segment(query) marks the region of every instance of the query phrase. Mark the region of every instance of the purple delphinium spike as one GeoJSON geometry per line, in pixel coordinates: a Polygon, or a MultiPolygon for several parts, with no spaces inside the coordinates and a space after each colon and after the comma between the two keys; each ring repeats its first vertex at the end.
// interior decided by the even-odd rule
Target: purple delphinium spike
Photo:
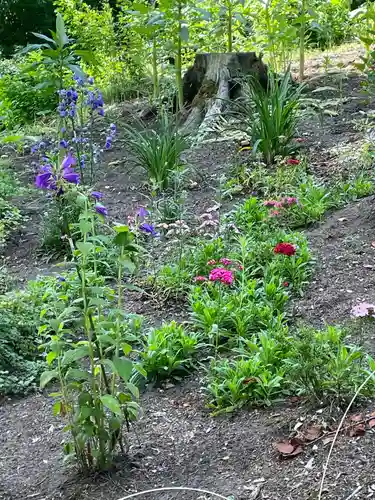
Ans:
{"type": "Polygon", "coordinates": [[[63,168],[64,170],[76,165],[76,160],[72,155],[70,151],[67,156],[63,159],[61,166],[62,170],[63,168]]]}

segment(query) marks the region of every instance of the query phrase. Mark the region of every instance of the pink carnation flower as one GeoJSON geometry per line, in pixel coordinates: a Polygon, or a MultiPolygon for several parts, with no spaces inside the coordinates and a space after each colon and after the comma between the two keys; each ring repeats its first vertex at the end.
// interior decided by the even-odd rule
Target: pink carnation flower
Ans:
{"type": "Polygon", "coordinates": [[[233,271],[222,268],[215,268],[210,272],[209,277],[210,281],[224,283],[222,284],[231,285],[233,282],[234,278],[233,271]]]}
{"type": "Polygon", "coordinates": [[[199,275],[201,276],[196,276],[194,279],[194,281],[198,283],[199,282],[203,282],[207,280],[208,279],[204,276],[199,275]]]}
{"type": "Polygon", "coordinates": [[[226,258],[222,258],[218,261],[225,266],[228,266],[232,264],[232,261],[230,259],[226,258]]]}

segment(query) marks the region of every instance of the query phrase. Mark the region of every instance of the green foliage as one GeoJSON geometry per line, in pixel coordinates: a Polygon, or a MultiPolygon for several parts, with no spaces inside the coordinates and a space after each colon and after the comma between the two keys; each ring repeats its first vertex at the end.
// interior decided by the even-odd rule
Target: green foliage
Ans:
{"type": "Polygon", "coordinates": [[[183,376],[189,374],[194,367],[194,358],[199,346],[199,338],[197,334],[190,333],[186,333],[182,325],[178,325],[173,321],[169,324],[164,324],[159,328],[153,328],[143,340],[143,348],[140,352],[140,358],[149,380],[162,380],[170,378],[178,379],[183,376]]]}
{"type": "MultiPolygon", "coordinates": [[[[211,365],[208,377],[209,406],[217,413],[228,412],[245,405],[268,405],[275,399],[292,394],[304,395],[320,403],[334,402],[346,405],[367,376],[373,361],[367,359],[359,347],[345,345],[343,334],[339,329],[328,326],[326,330],[318,331],[308,328],[303,328],[294,336],[290,336],[285,328],[263,331],[241,345],[238,358],[233,360],[224,359],[216,360],[211,365]]],[[[361,390],[361,396],[372,397],[375,391],[375,383],[371,383],[361,390]]]]}
{"type": "Polygon", "coordinates": [[[292,87],[291,75],[288,71],[280,80],[272,73],[268,74],[269,87],[266,92],[256,79],[251,79],[244,102],[240,101],[236,107],[235,115],[241,121],[241,127],[251,135],[254,154],[260,151],[266,164],[270,165],[274,163],[277,156],[285,157],[293,151],[293,139],[296,132],[302,95],[303,86],[292,87]]]}
{"type": "Polygon", "coordinates": [[[0,247],[4,244],[10,233],[19,227],[22,217],[19,210],[14,206],[10,203],[4,199],[0,198],[0,247]]]}
{"type": "MultiPolygon", "coordinates": [[[[330,326],[324,331],[316,331],[311,328],[302,328],[297,336],[290,345],[290,351],[284,365],[289,381],[289,389],[298,394],[307,395],[321,403],[334,400],[345,405],[350,401],[368,374],[369,361],[360,347],[345,344],[344,332],[337,328],[330,326]]],[[[361,390],[360,396],[373,396],[375,389],[374,381],[361,390]]]]}
{"type": "Polygon", "coordinates": [[[34,63],[40,63],[42,60],[40,53],[33,53],[24,57],[15,59],[6,63],[2,63],[0,71],[0,125],[11,129],[49,114],[56,108],[58,102],[56,93],[50,88],[46,88],[43,83],[50,78],[50,73],[48,68],[44,66],[34,67],[34,63]]]}
{"type": "Polygon", "coordinates": [[[155,126],[155,129],[151,129],[140,123],[140,130],[135,129],[134,126],[126,126],[125,130],[127,142],[131,152],[134,165],[143,169],[146,173],[149,181],[153,189],[162,191],[167,189],[170,185],[171,177],[181,166],[181,155],[188,145],[178,131],[175,121],[167,116],[167,114],[162,114],[155,126]]]}
{"type": "Polygon", "coordinates": [[[50,368],[41,375],[40,383],[43,388],[52,380],[58,380],[60,389],[55,395],[54,413],[68,418],[69,423],[64,429],[70,433],[71,441],[65,444],[64,450],[68,457],[75,460],[82,470],[107,469],[112,463],[113,457],[119,447],[124,453],[123,430],[138,416],[139,408],[137,401],[139,391],[132,381],[133,370],[137,370],[143,375],[145,371],[130,359],[132,348],[126,341],[131,328],[124,328],[123,295],[124,284],[122,280],[125,270],[132,269],[131,256],[139,250],[133,243],[134,238],[127,226],[116,225],[113,229],[113,244],[118,248],[117,273],[117,305],[114,304],[115,292],[100,284],[95,265],[96,247],[100,240],[95,232],[95,220],[98,216],[93,210],[90,201],[82,194],[84,208],[78,225],[82,238],[74,243],[70,240],[79,283],[79,298],[66,305],[66,296],[61,296],[40,313],[45,323],[38,329],[44,340],[43,347],[47,353],[46,358],[50,368]],[[89,268],[89,261],[94,261],[93,272],[89,268]]]}

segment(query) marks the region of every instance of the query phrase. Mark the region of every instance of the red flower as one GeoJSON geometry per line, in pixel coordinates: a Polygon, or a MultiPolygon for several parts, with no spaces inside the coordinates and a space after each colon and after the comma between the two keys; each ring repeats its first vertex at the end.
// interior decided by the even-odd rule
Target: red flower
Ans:
{"type": "Polygon", "coordinates": [[[297,165],[301,162],[297,159],[288,159],[287,162],[287,164],[292,165],[297,165]]]}
{"type": "Polygon", "coordinates": [[[207,264],[207,265],[211,266],[212,265],[216,265],[216,261],[213,259],[212,259],[208,261],[207,264]]]}
{"type": "Polygon", "coordinates": [[[277,254],[281,254],[285,255],[290,256],[294,255],[296,253],[296,249],[295,246],[289,243],[285,242],[282,242],[277,244],[274,248],[274,253],[277,254]]]}
{"type": "Polygon", "coordinates": [[[290,282],[287,281],[283,282],[283,286],[286,287],[290,286],[289,285],[289,283],[290,282]]]}
{"type": "Polygon", "coordinates": [[[243,271],[244,267],[242,265],[238,265],[238,269],[239,271],[243,271]]]}

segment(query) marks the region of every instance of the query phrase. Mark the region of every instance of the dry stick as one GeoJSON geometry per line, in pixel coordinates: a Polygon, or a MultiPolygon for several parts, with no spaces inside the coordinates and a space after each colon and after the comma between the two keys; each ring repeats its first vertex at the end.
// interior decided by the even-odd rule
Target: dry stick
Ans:
{"type": "Polygon", "coordinates": [[[374,373],[370,373],[369,375],[357,390],[349,404],[341,420],[336,432],[330,448],[327,460],[324,466],[322,479],[317,500],[321,500],[324,484],[325,479],[328,467],[333,450],[335,444],[341,429],[348,413],[355,400],[361,391],[372,377],[375,377],[374,373]]]}
{"type": "MultiPolygon", "coordinates": [[[[340,432],[345,432],[362,424],[366,424],[372,420],[375,420],[375,416],[371,416],[362,420],[357,422],[357,421],[352,423],[341,429],[340,428],[340,432]]],[[[323,434],[314,440],[303,444],[305,445],[303,446],[308,446],[312,445],[328,436],[332,435],[336,433],[336,430],[334,430],[323,434]]]]}
{"type": "Polygon", "coordinates": [[[361,486],[357,487],[348,497],[347,496],[345,500],[349,500],[353,498],[354,498],[354,496],[358,493],[359,493],[360,490],[362,490],[363,486],[361,486]]]}
{"type": "Polygon", "coordinates": [[[192,491],[205,494],[211,495],[222,500],[229,500],[228,497],[225,497],[219,494],[211,492],[207,490],[198,489],[194,488],[182,487],[167,487],[163,488],[158,488],[142,491],[144,492],[138,492],[119,499],[117,500],[126,500],[150,493],[156,492],[169,491],[192,491]]]}

